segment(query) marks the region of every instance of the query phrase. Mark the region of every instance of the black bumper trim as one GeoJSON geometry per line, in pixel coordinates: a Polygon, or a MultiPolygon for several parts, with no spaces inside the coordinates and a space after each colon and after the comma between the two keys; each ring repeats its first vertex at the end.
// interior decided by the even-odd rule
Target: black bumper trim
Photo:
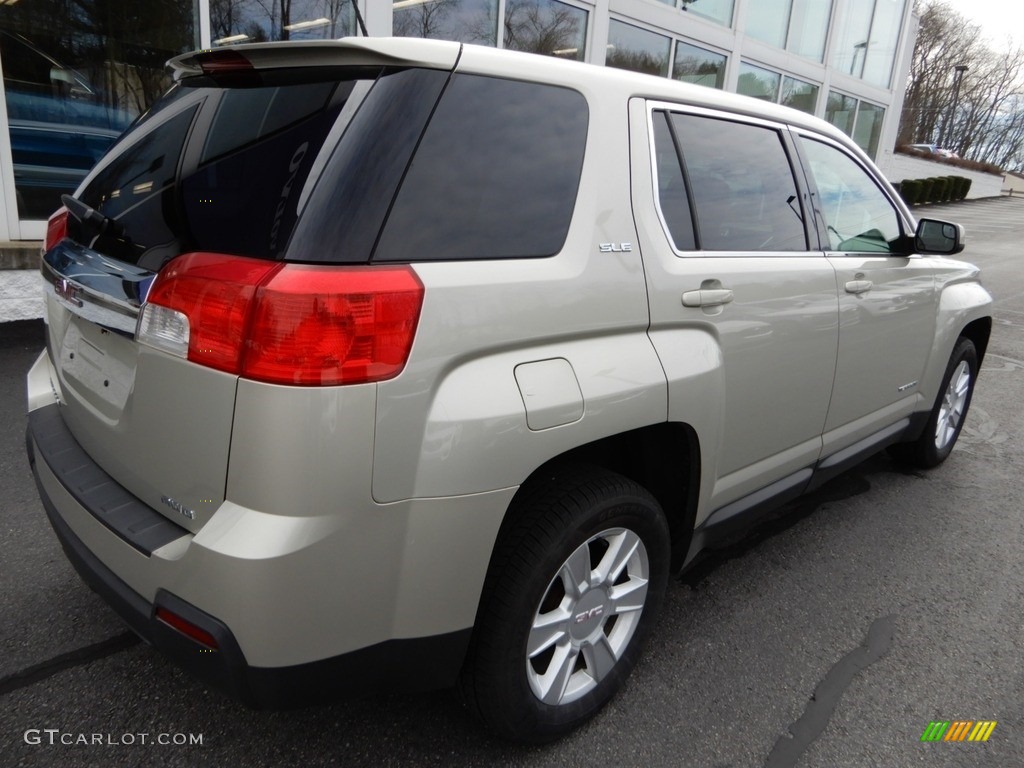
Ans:
{"type": "Polygon", "coordinates": [[[66,425],[60,411],[61,406],[55,403],[30,412],[28,418],[30,462],[34,460],[31,443],[35,442],[41,457],[64,488],[99,521],[133,547],[147,556],[164,545],[189,534],[187,530],[171,521],[126,490],[93,461],[75,439],[66,425]]]}
{"type": "Polygon", "coordinates": [[[64,521],[40,482],[31,437],[28,441],[29,458],[45,512],[70,562],[88,586],[106,601],[141,638],[167,655],[191,673],[253,708],[290,708],[361,695],[419,691],[449,687],[456,682],[470,641],[471,628],[434,636],[390,640],[327,659],[286,667],[250,667],[232,632],[223,622],[165,590],[158,590],[154,604],[139,595],[93,554],[64,521]],[[186,636],[156,618],[156,608],[164,607],[206,631],[216,639],[219,647],[214,651],[186,636]]]}

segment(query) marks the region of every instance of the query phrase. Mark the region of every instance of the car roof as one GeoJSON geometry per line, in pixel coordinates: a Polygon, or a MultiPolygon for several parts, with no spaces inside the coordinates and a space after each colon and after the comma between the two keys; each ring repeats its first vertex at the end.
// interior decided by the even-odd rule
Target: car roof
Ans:
{"type": "Polygon", "coordinates": [[[293,41],[245,44],[184,54],[171,59],[167,65],[175,79],[201,74],[203,61],[221,57],[224,61],[242,56],[256,69],[302,66],[360,65],[381,66],[419,66],[536,81],[578,89],[600,100],[613,90],[622,100],[636,97],[670,102],[733,113],[795,126],[826,135],[861,153],[859,148],[846,134],[824,120],[792,108],[742,95],[662,77],[541,55],[449,41],[399,37],[349,37],[337,40],[293,41]]]}

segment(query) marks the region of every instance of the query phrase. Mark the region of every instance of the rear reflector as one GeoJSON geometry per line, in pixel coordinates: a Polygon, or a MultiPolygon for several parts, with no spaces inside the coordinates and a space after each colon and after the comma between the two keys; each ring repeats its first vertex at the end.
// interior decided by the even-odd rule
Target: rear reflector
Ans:
{"type": "Polygon", "coordinates": [[[423,287],[410,266],[350,267],[290,264],[209,253],[194,253],[181,256],[168,263],[154,281],[138,323],[138,341],[206,366],[263,382],[308,386],[322,386],[379,381],[393,377],[403,369],[410,352],[423,299],[423,287]]]}
{"type": "Polygon", "coordinates": [[[50,250],[67,236],[67,224],[69,212],[67,208],[60,206],[50,217],[47,224],[47,229],[44,244],[44,253],[50,250]]]}
{"type": "Polygon", "coordinates": [[[219,644],[212,634],[163,607],[157,607],[156,612],[156,618],[181,633],[193,640],[212,649],[219,649],[219,644]]]}

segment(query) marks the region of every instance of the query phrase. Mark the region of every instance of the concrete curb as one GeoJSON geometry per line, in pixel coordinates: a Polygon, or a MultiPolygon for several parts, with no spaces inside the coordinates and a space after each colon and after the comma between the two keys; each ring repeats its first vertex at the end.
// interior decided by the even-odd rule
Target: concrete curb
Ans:
{"type": "Polygon", "coordinates": [[[28,269],[35,270],[39,268],[41,253],[42,241],[20,241],[18,242],[0,242],[0,270],[24,270],[28,269]]]}

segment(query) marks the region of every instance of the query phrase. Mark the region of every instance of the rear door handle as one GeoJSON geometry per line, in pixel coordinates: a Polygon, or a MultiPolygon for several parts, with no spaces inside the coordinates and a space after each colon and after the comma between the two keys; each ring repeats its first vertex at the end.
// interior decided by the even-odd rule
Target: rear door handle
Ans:
{"type": "Polygon", "coordinates": [[[682,304],[687,307],[707,307],[720,306],[732,302],[734,297],[733,291],[728,289],[698,289],[684,292],[682,296],[682,304]]]}
{"type": "Polygon", "coordinates": [[[873,285],[871,280],[853,280],[845,283],[845,291],[852,294],[861,294],[870,290],[873,285]]]}

